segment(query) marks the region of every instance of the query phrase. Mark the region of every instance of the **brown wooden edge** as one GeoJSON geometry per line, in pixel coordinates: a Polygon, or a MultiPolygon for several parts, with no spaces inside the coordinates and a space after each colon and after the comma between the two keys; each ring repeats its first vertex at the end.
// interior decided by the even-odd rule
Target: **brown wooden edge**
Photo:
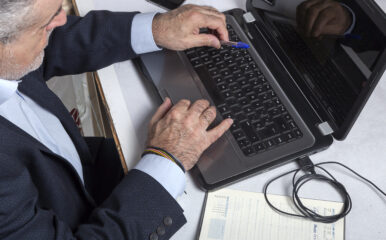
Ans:
{"type": "MultiPolygon", "coordinates": [[[[126,174],[128,173],[128,169],[122,150],[121,146],[113,121],[108,104],[107,103],[101,84],[100,79],[97,73],[98,72],[93,72],[92,74],[94,78],[101,97],[103,105],[105,107],[109,122],[110,127],[112,131],[114,140],[116,145],[117,149],[124,172],[126,174]]],[[[78,8],[76,4],[76,0],[72,0],[74,11],[77,16],[79,16],[79,12],[78,8]]]]}
{"type": "Polygon", "coordinates": [[[117,149],[121,162],[123,168],[126,175],[128,172],[128,168],[126,164],[124,156],[122,150],[120,142],[117,134],[116,129],[113,123],[113,120],[111,115],[110,110],[105,97],[104,92],[101,85],[100,79],[96,71],[95,73],[94,71],[93,75],[98,89],[104,106],[109,120],[110,129],[112,130],[113,136],[117,149]]]}
{"type": "Polygon", "coordinates": [[[76,2],[76,0],[72,0],[73,7],[75,14],[75,15],[79,16],[79,12],[76,2]]]}

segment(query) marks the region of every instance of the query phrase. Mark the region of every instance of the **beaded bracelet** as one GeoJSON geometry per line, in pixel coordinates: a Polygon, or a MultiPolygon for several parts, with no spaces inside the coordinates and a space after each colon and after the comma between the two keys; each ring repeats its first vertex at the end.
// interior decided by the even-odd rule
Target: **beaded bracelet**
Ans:
{"type": "Polygon", "coordinates": [[[150,146],[146,148],[141,156],[142,157],[146,155],[147,154],[155,154],[161,156],[170,160],[176,164],[178,166],[179,166],[184,173],[186,172],[184,167],[179,160],[178,160],[171,154],[167,151],[161,148],[150,146]]]}

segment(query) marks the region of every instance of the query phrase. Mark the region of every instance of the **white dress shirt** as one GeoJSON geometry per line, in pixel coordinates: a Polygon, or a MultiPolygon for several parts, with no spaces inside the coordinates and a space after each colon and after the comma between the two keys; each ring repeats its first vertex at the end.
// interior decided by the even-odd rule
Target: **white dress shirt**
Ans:
{"type": "Polygon", "coordinates": [[[68,160],[77,172],[83,183],[83,173],[80,158],[74,144],[57,117],[43,108],[27,96],[21,93],[17,89],[18,85],[18,81],[9,81],[0,79],[0,115],[2,116],[20,128],[40,142],[53,152],[68,160]]]}
{"type": "MultiPolygon", "coordinates": [[[[83,171],[79,155],[72,141],[57,117],[43,108],[27,96],[17,91],[19,82],[0,79],[0,115],[8,120],[42,143],[53,152],[61,156],[69,162],[75,169],[83,182],[83,171]]],[[[152,154],[146,154],[140,161],[135,168],[151,176],[157,181],[175,198],[183,193],[185,186],[185,174],[176,164],[169,160],[160,156],[152,154]]],[[[133,50],[138,54],[160,50],[160,48],[155,44],[152,33],[152,23],[155,13],[148,13],[144,14],[138,14],[133,18],[131,33],[132,38],[131,43],[133,50]]]]}

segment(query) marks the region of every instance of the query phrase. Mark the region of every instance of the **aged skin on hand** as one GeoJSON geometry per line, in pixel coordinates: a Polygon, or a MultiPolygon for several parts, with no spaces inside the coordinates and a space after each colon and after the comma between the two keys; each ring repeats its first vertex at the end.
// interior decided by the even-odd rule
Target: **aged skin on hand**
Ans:
{"type": "Polygon", "coordinates": [[[208,100],[198,100],[192,104],[189,100],[180,100],[176,105],[172,106],[170,99],[167,98],[161,106],[157,110],[150,122],[149,127],[148,145],[162,148],[174,155],[182,164],[187,171],[191,169],[196,163],[203,152],[205,150],[228,130],[234,121],[230,119],[224,120],[214,128],[207,130],[208,126],[213,122],[216,116],[216,111],[215,107],[209,105],[208,100]]]}
{"type": "Polygon", "coordinates": [[[194,47],[203,46],[211,46],[216,48],[220,48],[220,40],[229,40],[226,26],[225,15],[219,12],[214,8],[206,6],[184,5],[184,6],[164,14],[157,14],[153,21],[153,33],[154,39],[157,45],[173,50],[183,50],[194,47]],[[200,28],[208,28],[216,32],[217,36],[210,34],[199,34],[200,28]]]}

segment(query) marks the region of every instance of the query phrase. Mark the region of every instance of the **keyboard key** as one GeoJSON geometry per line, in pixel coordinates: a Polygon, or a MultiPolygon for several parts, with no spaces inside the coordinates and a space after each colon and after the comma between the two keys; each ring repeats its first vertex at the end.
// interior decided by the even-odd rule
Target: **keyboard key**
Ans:
{"type": "Polygon", "coordinates": [[[278,108],[274,108],[268,111],[268,113],[269,115],[274,116],[278,116],[276,115],[281,114],[278,108]]]}
{"type": "Polygon", "coordinates": [[[214,76],[219,75],[219,71],[216,69],[214,69],[209,72],[211,76],[214,76]]]}
{"type": "Polygon", "coordinates": [[[248,119],[246,115],[243,113],[238,113],[240,114],[236,114],[236,116],[235,116],[237,120],[237,121],[241,122],[247,120],[248,119]]]}
{"type": "Polygon", "coordinates": [[[243,92],[240,91],[240,92],[235,93],[236,98],[242,98],[244,96],[243,92]]]}
{"type": "Polygon", "coordinates": [[[248,147],[252,144],[251,143],[249,140],[245,139],[240,139],[242,140],[238,140],[238,143],[241,148],[248,147]]]}
{"type": "Polygon", "coordinates": [[[246,156],[251,156],[255,154],[255,153],[252,147],[246,147],[248,148],[244,148],[243,151],[246,156]]]}
{"type": "Polygon", "coordinates": [[[240,129],[240,128],[237,121],[234,121],[230,128],[230,129],[232,132],[240,129]]]}
{"type": "Polygon", "coordinates": [[[284,135],[283,136],[285,140],[286,138],[286,141],[290,141],[294,140],[295,137],[293,133],[290,132],[288,133],[284,135]]]}
{"type": "Polygon", "coordinates": [[[243,73],[239,72],[241,73],[236,73],[235,76],[238,80],[240,78],[243,77],[243,73]]]}
{"type": "Polygon", "coordinates": [[[216,51],[212,51],[208,53],[210,54],[209,55],[213,57],[219,56],[219,53],[216,51]]]}
{"type": "Polygon", "coordinates": [[[201,56],[201,58],[204,63],[208,63],[211,62],[211,58],[208,56],[203,56],[205,57],[201,56]]]}
{"type": "Polygon", "coordinates": [[[269,140],[264,142],[266,148],[269,149],[273,147],[274,147],[275,144],[273,140],[269,140]]]}
{"type": "Polygon", "coordinates": [[[217,84],[223,83],[224,82],[223,78],[219,77],[215,77],[214,80],[216,83],[217,84]]]}
{"type": "Polygon", "coordinates": [[[228,106],[232,106],[239,103],[237,102],[236,98],[232,97],[228,99],[226,99],[226,103],[228,106]]]}
{"type": "Polygon", "coordinates": [[[260,143],[255,146],[255,151],[257,152],[261,152],[266,150],[266,148],[264,144],[262,143],[260,143]]]}
{"type": "Polygon", "coordinates": [[[233,92],[240,91],[241,91],[241,86],[238,84],[234,84],[230,86],[230,88],[233,92]]]}
{"type": "Polygon", "coordinates": [[[232,97],[232,95],[233,97],[232,92],[228,91],[224,92],[223,91],[222,95],[224,99],[227,99],[232,97]]]}
{"type": "Polygon", "coordinates": [[[226,62],[229,66],[230,65],[234,63],[234,60],[231,58],[230,58],[226,60],[225,59],[225,64],[226,62]]]}
{"type": "Polygon", "coordinates": [[[236,82],[234,78],[232,77],[226,77],[225,80],[229,85],[236,82]]]}
{"type": "Polygon", "coordinates": [[[297,130],[294,131],[295,135],[299,138],[300,137],[302,137],[302,135],[301,131],[297,129],[297,130]]]}
{"type": "Polygon", "coordinates": [[[248,97],[250,101],[253,101],[257,99],[257,96],[254,94],[250,95],[248,97]]]}
{"type": "Polygon", "coordinates": [[[248,148],[244,148],[243,151],[245,155],[250,156],[255,155],[255,152],[252,147],[246,147],[248,148]]]}
{"type": "Polygon", "coordinates": [[[238,130],[233,133],[233,134],[237,140],[241,139],[245,137],[245,134],[242,132],[244,131],[238,130]]]}
{"type": "Polygon", "coordinates": [[[254,109],[250,106],[246,105],[248,106],[243,106],[243,109],[245,113],[250,114],[248,113],[253,113],[254,111],[254,109]]]}
{"type": "Polygon", "coordinates": [[[276,118],[273,120],[276,126],[278,126],[280,132],[281,131],[285,131],[289,130],[289,127],[286,122],[285,122],[283,118],[279,117],[280,118],[276,118]]]}
{"type": "Polygon", "coordinates": [[[206,66],[208,69],[211,69],[215,67],[215,64],[213,63],[207,63],[206,66]]]}
{"type": "Polygon", "coordinates": [[[232,112],[237,114],[238,113],[242,113],[243,111],[241,107],[237,105],[235,106],[233,106],[230,108],[232,112]]]}
{"type": "Polygon", "coordinates": [[[227,113],[223,114],[223,115],[225,119],[227,118],[234,119],[234,115],[231,113],[227,113]]]}
{"type": "Polygon", "coordinates": [[[296,124],[292,121],[288,123],[288,125],[291,129],[295,129],[296,128],[296,124]]]}
{"type": "Polygon", "coordinates": [[[227,105],[223,104],[223,105],[217,107],[220,112],[221,113],[225,113],[230,111],[230,110],[227,105]]]}
{"type": "Polygon", "coordinates": [[[224,84],[220,84],[219,86],[218,84],[218,89],[219,87],[220,91],[224,91],[229,90],[228,87],[228,85],[224,84]]]}
{"type": "Polygon", "coordinates": [[[221,72],[222,76],[226,77],[230,75],[231,73],[227,70],[221,72]]]}
{"type": "Polygon", "coordinates": [[[193,66],[193,67],[197,67],[202,65],[201,61],[198,59],[194,59],[196,60],[191,60],[191,62],[193,66]]]}
{"type": "Polygon", "coordinates": [[[221,70],[229,69],[228,68],[228,66],[223,62],[221,62],[217,64],[216,67],[221,70]]]}
{"type": "Polygon", "coordinates": [[[222,59],[219,55],[218,57],[214,57],[213,60],[215,63],[219,63],[222,62],[222,59]]]}
{"type": "Polygon", "coordinates": [[[280,136],[275,138],[274,139],[275,143],[278,145],[284,143],[284,141],[282,137],[280,136]]]}

